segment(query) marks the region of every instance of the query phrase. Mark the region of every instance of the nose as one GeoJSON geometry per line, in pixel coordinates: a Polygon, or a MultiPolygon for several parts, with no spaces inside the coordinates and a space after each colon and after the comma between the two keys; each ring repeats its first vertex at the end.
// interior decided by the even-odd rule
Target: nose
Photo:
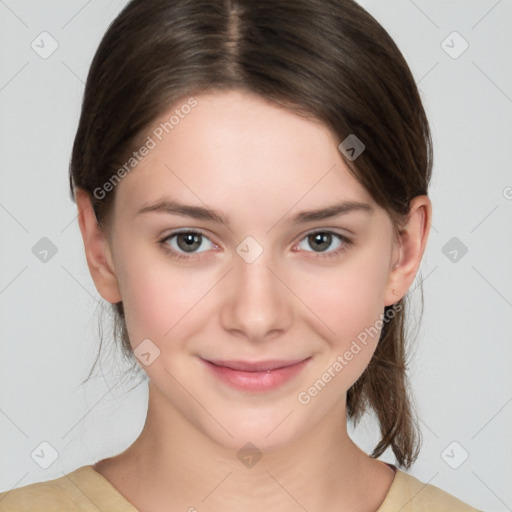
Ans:
{"type": "Polygon", "coordinates": [[[225,296],[221,313],[221,322],[224,329],[237,336],[243,337],[252,342],[263,342],[274,338],[288,329],[293,322],[293,307],[291,294],[278,277],[279,272],[268,258],[263,254],[255,262],[249,263],[235,255],[235,268],[231,271],[225,284],[225,296]]]}

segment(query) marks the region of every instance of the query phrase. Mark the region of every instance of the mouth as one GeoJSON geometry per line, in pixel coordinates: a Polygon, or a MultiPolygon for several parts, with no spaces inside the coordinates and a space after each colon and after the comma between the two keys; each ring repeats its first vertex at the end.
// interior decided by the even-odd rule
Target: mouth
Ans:
{"type": "Polygon", "coordinates": [[[265,392],[274,390],[281,386],[299,374],[310,361],[311,357],[305,359],[287,360],[247,361],[231,360],[207,360],[200,358],[212,375],[223,383],[242,391],[257,392],[265,392]]]}

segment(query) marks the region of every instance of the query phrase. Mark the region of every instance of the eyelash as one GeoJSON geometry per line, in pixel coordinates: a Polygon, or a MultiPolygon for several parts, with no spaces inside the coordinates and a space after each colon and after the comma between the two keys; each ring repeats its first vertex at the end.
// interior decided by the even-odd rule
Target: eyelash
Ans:
{"type": "MultiPolygon", "coordinates": [[[[177,231],[171,233],[161,240],[159,242],[165,252],[173,258],[180,260],[191,260],[195,259],[199,253],[191,253],[187,254],[176,251],[169,246],[167,242],[174,237],[181,234],[197,234],[211,241],[206,233],[198,229],[185,230],[177,231]]],[[[332,231],[319,229],[306,233],[299,241],[299,243],[311,236],[319,233],[332,235],[340,240],[342,244],[339,248],[326,252],[304,251],[316,254],[313,258],[326,258],[335,257],[346,251],[353,242],[345,236],[332,231]]]]}
{"type": "Polygon", "coordinates": [[[173,258],[180,260],[193,260],[197,258],[198,253],[190,253],[189,255],[176,251],[169,246],[167,242],[174,237],[181,234],[195,234],[200,235],[205,238],[209,239],[208,235],[204,232],[198,229],[191,229],[185,230],[175,231],[171,233],[159,242],[163,249],[167,254],[173,258]]]}

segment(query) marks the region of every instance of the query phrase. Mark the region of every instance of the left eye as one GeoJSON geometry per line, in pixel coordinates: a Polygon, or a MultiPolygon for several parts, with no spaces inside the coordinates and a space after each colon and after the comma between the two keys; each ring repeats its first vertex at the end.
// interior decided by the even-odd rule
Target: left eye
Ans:
{"type": "Polygon", "coordinates": [[[299,244],[299,248],[302,250],[317,252],[329,252],[340,248],[345,240],[343,236],[331,232],[324,231],[308,234],[299,244]],[[312,249],[309,249],[305,246],[308,246],[312,249]]]}

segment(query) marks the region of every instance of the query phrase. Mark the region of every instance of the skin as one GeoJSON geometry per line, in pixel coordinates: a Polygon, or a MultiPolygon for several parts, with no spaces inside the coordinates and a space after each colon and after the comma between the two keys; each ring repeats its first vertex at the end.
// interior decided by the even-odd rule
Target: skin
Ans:
{"type": "MultiPolygon", "coordinates": [[[[100,295],[111,304],[123,300],[130,340],[134,349],[146,338],[161,352],[148,366],[139,363],[149,376],[149,400],[146,424],[137,440],[123,453],[96,463],[95,468],[133,505],[143,511],[201,510],[230,512],[235,510],[295,512],[300,505],[307,510],[376,511],[393,482],[394,470],[360,450],[346,433],[345,393],[367,367],[379,338],[375,335],[308,404],[299,403],[297,394],[311,387],[364,330],[375,324],[385,307],[398,301],[411,286],[421,261],[430,229],[431,203],[427,196],[415,197],[400,236],[395,237],[390,217],[350,173],[338,149],[339,142],[325,126],[276,106],[259,97],[244,92],[232,91],[197,95],[198,105],[116,186],[114,213],[108,236],[98,228],[87,194],[78,188],[76,198],[88,267],[100,295]],[[265,392],[246,392],[227,386],[204,368],[200,358],[255,361],[310,358],[303,371],[277,389],[265,392]],[[217,211],[225,217],[225,223],[162,212],[137,213],[142,207],[164,198],[217,211]],[[160,240],[183,228],[205,232],[199,251],[179,259],[171,257],[160,240]],[[296,224],[291,220],[300,212],[320,209],[343,201],[367,203],[372,211],[356,210],[331,218],[296,224]],[[235,251],[247,236],[253,237],[264,252],[250,264],[235,251]],[[240,462],[236,452],[249,441],[263,454],[251,469],[240,462]],[[306,236],[318,229],[348,237],[350,244],[334,236],[323,252],[306,236]]],[[[167,247],[179,251],[176,237],[166,240],[167,247]]],[[[167,112],[155,124],[170,118],[167,112]]]]}

